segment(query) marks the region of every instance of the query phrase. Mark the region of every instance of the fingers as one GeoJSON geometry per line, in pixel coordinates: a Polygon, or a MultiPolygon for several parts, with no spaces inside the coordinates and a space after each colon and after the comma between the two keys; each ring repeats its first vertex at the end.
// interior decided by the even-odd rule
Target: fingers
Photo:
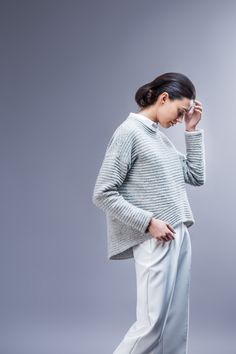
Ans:
{"type": "Polygon", "coordinates": [[[174,239],[175,238],[172,233],[169,232],[167,233],[162,237],[164,238],[168,241],[174,239]]]}
{"type": "Polygon", "coordinates": [[[163,238],[162,239],[166,241],[169,241],[169,237],[166,235],[161,237],[163,238]]]}
{"type": "Polygon", "coordinates": [[[173,232],[175,234],[176,232],[175,230],[170,224],[166,223],[166,225],[170,231],[172,231],[172,232],[167,232],[164,236],[161,237],[161,238],[163,241],[162,246],[164,246],[165,242],[171,241],[171,240],[175,239],[175,236],[171,233],[173,232]]]}
{"type": "Polygon", "coordinates": [[[172,232],[176,233],[175,229],[169,224],[167,222],[166,225],[172,232]]]}
{"type": "Polygon", "coordinates": [[[167,234],[170,239],[175,239],[175,236],[171,233],[169,233],[167,234]]]}
{"type": "Polygon", "coordinates": [[[172,240],[176,238],[174,237],[170,234],[166,234],[165,236],[161,236],[161,240],[163,240],[163,242],[167,242],[172,240]]]}
{"type": "Polygon", "coordinates": [[[165,242],[167,242],[175,239],[175,235],[173,235],[173,233],[175,234],[176,232],[175,230],[170,224],[166,223],[167,228],[171,231],[167,232],[165,232],[167,233],[159,238],[158,238],[161,242],[162,240],[162,246],[164,246],[165,242]]]}
{"type": "Polygon", "coordinates": [[[202,105],[200,101],[194,101],[196,102],[194,107],[195,111],[197,109],[202,109],[202,105]]]}

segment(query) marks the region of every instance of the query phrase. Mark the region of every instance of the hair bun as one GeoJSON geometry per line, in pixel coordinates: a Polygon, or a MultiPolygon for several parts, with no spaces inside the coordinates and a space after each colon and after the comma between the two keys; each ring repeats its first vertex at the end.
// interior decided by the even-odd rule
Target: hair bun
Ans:
{"type": "Polygon", "coordinates": [[[146,100],[148,104],[152,102],[153,98],[153,92],[150,88],[147,92],[146,96],[146,100]]]}
{"type": "Polygon", "coordinates": [[[141,107],[145,107],[153,103],[155,99],[155,97],[153,91],[151,89],[147,89],[147,91],[142,93],[142,96],[139,100],[139,104],[141,107]]]}

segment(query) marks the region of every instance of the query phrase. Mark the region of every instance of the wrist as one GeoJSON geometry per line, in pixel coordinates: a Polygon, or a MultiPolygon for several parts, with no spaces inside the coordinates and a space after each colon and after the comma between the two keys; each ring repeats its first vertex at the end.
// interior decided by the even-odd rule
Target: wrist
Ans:
{"type": "Polygon", "coordinates": [[[190,132],[195,131],[197,131],[196,127],[186,127],[185,130],[190,132]]]}

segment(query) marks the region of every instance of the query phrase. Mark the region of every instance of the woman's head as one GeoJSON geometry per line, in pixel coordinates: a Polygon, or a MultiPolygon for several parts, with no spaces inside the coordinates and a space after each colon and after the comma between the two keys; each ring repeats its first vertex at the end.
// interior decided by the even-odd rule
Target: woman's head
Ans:
{"type": "Polygon", "coordinates": [[[152,81],[140,87],[135,94],[135,100],[139,107],[140,108],[139,113],[146,115],[158,122],[165,128],[167,128],[178,122],[181,122],[186,111],[193,107],[196,96],[196,91],[194,85],[188,77],[180,73],[172,72],[166,73],[159,76],[152,81]]]}

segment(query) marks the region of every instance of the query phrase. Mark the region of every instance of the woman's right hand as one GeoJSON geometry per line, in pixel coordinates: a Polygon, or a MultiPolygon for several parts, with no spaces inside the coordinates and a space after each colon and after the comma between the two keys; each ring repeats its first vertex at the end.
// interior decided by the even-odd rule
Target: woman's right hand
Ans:
{"type": "Polygon", "coordinates": [[[176,232],[172,226],[164,221],[159,219],[152,218],[150,223],[149,225],[148,232],[151,233],[152,236],[158,240],[163,241],[163,246],[165,242],[165,241],[169,241],[173,239],[175,239],[174,233],[176,233],[176,232]]]}

